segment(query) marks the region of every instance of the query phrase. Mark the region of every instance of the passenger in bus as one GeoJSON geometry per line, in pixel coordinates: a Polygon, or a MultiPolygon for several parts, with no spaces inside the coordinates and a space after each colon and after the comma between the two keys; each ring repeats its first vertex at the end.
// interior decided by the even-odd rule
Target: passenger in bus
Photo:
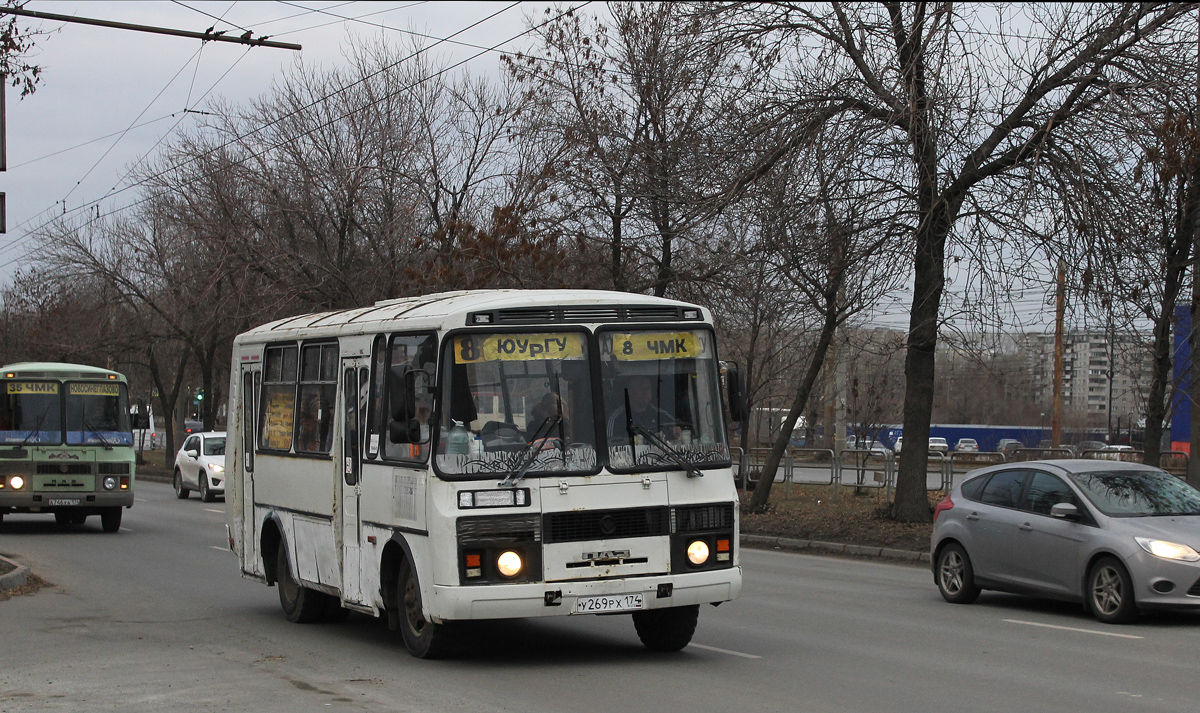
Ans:
{"type": "Polygon", "coordinates": [[[628,401],[634,425],[656,434],[663,434],[670,438],[676,438],[680,430],[675,423],[675,418],[654,403],[657,378],[649,375],[633,375],[617,382],[614,386],[613,398],[616,403],[607,420],[607,432],[610,445],[626,445],[630,444],[627,423],[625,395],[628,392],[628,401]]]}
{"type": "Polygon", "coordinates": [[[527,419],[526,438],[532,440],[538,431],[548,420],[560,415],[563,419],[562,423],[554,425],[549,434],[543,434],[543,437],[550,436],[555,436],[561,431],[567,432],[567,419],[569,410],[564,400],[558,394],[547,392],[543,397],[533,404],[529,411],[527,419]]]}

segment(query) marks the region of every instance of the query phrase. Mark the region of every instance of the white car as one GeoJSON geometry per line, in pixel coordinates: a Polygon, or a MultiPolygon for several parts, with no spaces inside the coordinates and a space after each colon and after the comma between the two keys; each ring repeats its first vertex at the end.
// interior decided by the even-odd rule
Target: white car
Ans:
{"type": "Polygon", "coordinates": [[[942,437],[930,437],[928,440],[928,450],[932,452],[934,451],[944,453],[948,452],[949,448],[946,439],[942,437]]]}
{"type": "Polygon", "coordinates": [[[962,438],[957,441],[954,450],[957,452],[979,452],[979,447],[977,441],[971,438],[962,438]]]}
{"type": "Polygon", "coordinates": [[[899,455],[902,451],[903,436],[898,436],[895,440],[894,453],[899,455]]]}
{"type": "Polygon", "coordinates": [[[224,478],[226,437],[225,432],[203,432],[190,434],[184,442],[175,459],[173,482],[177,498],[186,500],[193,489],[198,491],[203,502],[213,502],[217,496],[224,496],[225,486],[224,478]]]}

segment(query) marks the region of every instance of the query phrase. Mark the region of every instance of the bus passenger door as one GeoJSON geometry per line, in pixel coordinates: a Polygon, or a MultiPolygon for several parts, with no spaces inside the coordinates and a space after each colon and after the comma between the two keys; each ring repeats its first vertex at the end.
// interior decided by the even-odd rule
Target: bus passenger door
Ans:
{"type": "Polygon", "coordinates": [[[237,519],[239,532],[234,535],[240,539],[241,569],[246,572],[265,576],[260,564],[261,560],[258,553],[258,535],[255,516],[254,475],[254,454],[257,431],[258,402],[261,385],[261,362],[256,362],[241,364],[239,423],[238,427],[240,440],[237,450],[240,461],[237,474],[240,479],[240,503],[230,503],[227,507],[240,509],[240,515],[237,519]]]}
{"type": "Polygon", "coordinates": [[[361,530],[359,511],[362,434],[361,426],[364,422],[368,387],[369,372],[366,359],[343,359],[342,377],[343,381],[342,434],[340,441],[340,462],[342,497],[341,516],[341,564],[342,596],[344,601],[358,603],[364,602],[360,576],[361,530]]]}

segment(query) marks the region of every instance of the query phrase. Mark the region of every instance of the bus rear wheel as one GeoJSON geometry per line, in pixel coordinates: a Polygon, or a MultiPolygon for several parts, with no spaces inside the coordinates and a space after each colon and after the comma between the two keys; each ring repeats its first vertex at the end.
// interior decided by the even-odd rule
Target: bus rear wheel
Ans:
{"type": "Polygon", "coordinates": [[[122,520],[123,512],[122,507],[118,506],[103,508],[101,512],[101,521],[103,531],[107,533],[114,533],[119,530],[122,520]]]}
{"type": "Polygon", "coordinates": [[[447,626],[428,621],[424,617],[419,583],[416,573],[406,558],[400,567],[397,594],[399,609],[399,626],[405,646],[413,657],[426,659],[439,658],[445,654],[448,635],[447,626]]]}
{"type": "Polygon", "coordinates": [[[303,587],[291,573],[286,549],[281,545],[278,549],[276,561],[276,570],[278,590],[281,607],[287,619],[294,623],[312,623],[320,621],[326,612],[329,597],[323,593],[303,587]]]}
{"type": "Polygon", "coordinates": [[[632,616],[637,633],[644,646],[652,650],[668,652],[678,651],[688,645],[694,633],[698,620],[699,605],[686,606],[634,612],[632,616]]]}

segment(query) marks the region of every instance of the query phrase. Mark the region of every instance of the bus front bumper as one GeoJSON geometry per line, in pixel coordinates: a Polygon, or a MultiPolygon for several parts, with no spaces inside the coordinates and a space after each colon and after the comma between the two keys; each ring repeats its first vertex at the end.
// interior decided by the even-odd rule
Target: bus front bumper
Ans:
{"type": "Polygon", "coordinates": [[[642,594],[642,609],[654,609],[730,601],[739,596],[742,583],[741,567],[737,566],[708,572],[598,580],[519,584],[497,584],[473,586],[434,586],[432,601],[427,603],[427,613],[434,621],[517,618],[570,615],[577,613],[576,603],[588,597],[642,594]],[[660,592],[668,588],[662,585],[669,585],[670,596],[659,596],[660,592]]]}

